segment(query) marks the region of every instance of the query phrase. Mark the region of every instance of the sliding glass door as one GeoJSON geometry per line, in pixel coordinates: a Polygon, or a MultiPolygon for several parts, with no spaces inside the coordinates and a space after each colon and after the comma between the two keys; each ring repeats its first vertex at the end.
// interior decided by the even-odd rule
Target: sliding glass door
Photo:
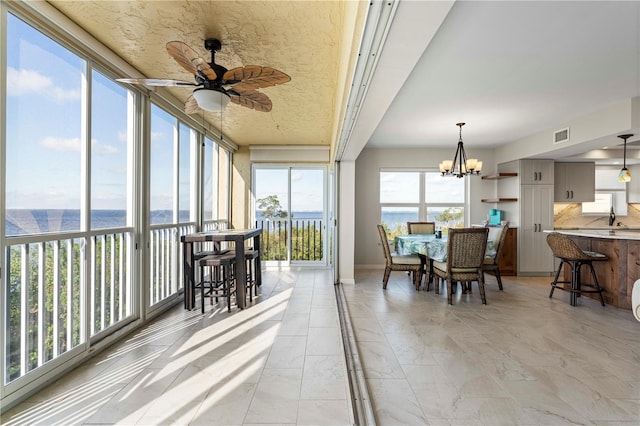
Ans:
{"type": "Polygon", "coordinates": [[[256,165],[253,170],[254,224],[263,229],[263,258],[267,266],[291,264],[321,266],[326,265],[328,243],[327,238],[327,226],[326,168],[322,167],[266,166],[256,165]]]}

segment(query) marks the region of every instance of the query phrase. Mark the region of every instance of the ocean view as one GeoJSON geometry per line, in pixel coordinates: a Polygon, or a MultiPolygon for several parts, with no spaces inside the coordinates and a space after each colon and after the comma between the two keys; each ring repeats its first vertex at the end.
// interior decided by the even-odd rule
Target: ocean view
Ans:
{"type": "MultiPolygon", "coordinates": [[[[9,209],[6,211],[5,230],[6,236],[12,236],[58,232],[80,231],[80,210],[52,209],[9,209]]],[[[91,229],[99,229],[118,228],[126,226],[126,210],[92,210],[91,215],[91,229]]],[[[172,223],[172,212],[168,210],[156,210],[151,212],[151,225],[172,223]]],[[[309,219],[322,220],[322,212],[293,212],[292,217],[299,220],[309,219]]],[[[180,223],[189,222],[189,211],[180,211],[180,223]]],[[[257,212],[257,220],[263,220],[261,212],[257,212]]]]}
{"type": "MultiPolygon", "coordinates": [[[[5,236],[13,236],[57,232],[80,231],[80,210],[34,209],[8,209],[5,224],[5,236]]],[[[122,210],[93,210],[91,217],[91,229],[100,229],[126,227],[126,212],[122,210]]],[[[417,211],[401,211],[383,210],[381,222],[386,224],[391,230],[404,225],[409,221],[417,221],[417,211]]],[[[172,223],[172,212],[168,210],[157,210],[151,212],[151,224],[172,223]]],[[[314,220],[319,221],[323,219],[323,212],[315,211],[309,212],[293,212],[292,216],[293,220],[314,220]]],[[[436,217],[445,210],[429,210],[426,220],[436,222],[436,217]]],[[[189,216],[187,211],[180,211],[180,222],[189,222],[189,216]]],[[[263,220],[262,213],[258,210],[256,220],[263,220]]],[[[317,226],[321,226],[318,221],[317,226]]]]}

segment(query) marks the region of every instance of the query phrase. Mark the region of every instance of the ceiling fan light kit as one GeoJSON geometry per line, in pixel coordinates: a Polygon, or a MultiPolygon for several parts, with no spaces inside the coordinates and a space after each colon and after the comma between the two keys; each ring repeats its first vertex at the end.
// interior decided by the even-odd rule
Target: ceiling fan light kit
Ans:
{"type": "Polygon", "coordinates": [[[461,133],[462,127],[467,123],[461,122],[456,124],[459,128],[459,139],[457,149],[455,154],[453,160],[444,160],[439,165],[439,169],[443,176],[453,176],[461,178],[467,175],[480,174],[482,167],[482,162],[477,159],[467,159],[466,153],[464,149],[461,133]]]}
{"type": "Polygon", "coordinates": [[[268,96],[256,90],[289,82],[291,78],[286,74],[273,68],[253,65],[228,69],[215,63],[215,52],[221,49],[221,42],[214,38],[209,38],[204,41],[205,49],[211,52],[211,63],[207,62],[199,56],[197,52],[183,42],[177,41],[170,41],[166,46],[167,51],[172,58],[186,70],[194,75],[195,83],[185,81],[166,79],[118,79],[118,81],[133,84],[152,86],[196,87],[193,93],[187,100],[185,104],[185,113],[194,114],[204,111],[220,112],[231,102],[257,111],[268,112],[272,110],[272,103],[268,96]]]}
{"type": "Polygon", "coordinates": [[[633,134],[625,134],[617,136],[624,140],[623,161],[623,167],[620,171],[618,177],[618,182],[631,182],[631,175],[630,171],[626,168],[626,151],[627,139],[633,136],[633,134]]]}
{"type": "Polygon", "coordinates": [[[214,112],[219,112],[225,109],[230,101],[230,96],[225,93],[218,91],[206,89],[196,89],[193,93],[193,97],[194,97],[199,107],[204,110],[214,112]]]}

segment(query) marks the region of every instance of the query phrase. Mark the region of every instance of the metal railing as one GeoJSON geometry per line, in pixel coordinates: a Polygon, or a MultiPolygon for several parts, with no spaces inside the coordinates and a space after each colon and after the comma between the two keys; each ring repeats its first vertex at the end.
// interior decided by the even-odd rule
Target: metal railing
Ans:
{"type": "Polygon", "coordinates": [[[267,261],[283,261],[288,260],[288,249],[289,237],[291,246],[290,255],[292,261],[322,261],[325,241],[325,235],[323,234],[324,226],[322,219],[294,219],[290,221],[286,219],[262,219],[256,221],[256,227],[262,229],[261,244],[261,259],[267,261]]]}

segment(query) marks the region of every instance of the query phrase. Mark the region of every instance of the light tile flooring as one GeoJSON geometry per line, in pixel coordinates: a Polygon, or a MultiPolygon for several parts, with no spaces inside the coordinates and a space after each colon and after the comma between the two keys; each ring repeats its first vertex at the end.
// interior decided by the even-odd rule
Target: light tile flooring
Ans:
{"type": "MultiPolygon", "coordinates": [[[[568,293],[558,292],[552,300],[547,298],[550,278],[506,277],[503,293],[498,291],[493,277],[488,277],[486,306],[482,306],[476,286],[472,295],[457,295],[454,306],[446,305],[446,295],[414,290],[406,273],[393,272],[386,292],[381,289],[382,270],[357,271],[356,284],[343,286],[376,421],[380,425],[430,424],[489,425],[639,424],[640,420],[640,326],[630,312],[600,305],[583,297],[576,308],[568,305],[568,293]]],[[[207,306],[205,315],[176,308],[3,415],[1,424],[143,424],[242,425],[259,424],[349,424],[353,422],[331,274],[329,270],[266,271],[260,297],[253,307],[242,311],[207,306]]]]}
{"type": "Polygon", "coordinates": [[[556,291],[552,300],[548,298],[550,278],[532,278],[510,277],[503,279],[504,291],[498,291],[495,277],[487,276],[487,305],[483,306],[475,283],[472,294],[462,295],[459,290],[452,306],[447,305],[445,292],[435,295],[433,290],[416,292],[405,273],[393,272],[386,291],[381,290],[381,271],[358,271],[355,285],[343,286],[377,425],[439,424],[444,425],[562,425],[588,424],[603,425],[640,424],[640,325],[630,311],[600,306],[598,302],[582,297],[577,307],[570,307],[567,292],[556,291]]]}
{"type": "Polygon", "coordinates": [[[348,390],[348,380],[332,279],[330,270],[265,271],[259,296],[254,305],[242,311],[235,309],[229,314],[223,301],[212,308],[207,301],[205,313],[184,311],[181,304],[151,324],[91,360],[3,415],[0,423],[7,425],[21,424],[26,425],[82,424],[157,425],[179,424],[202,425],[296,424],[301,425],[348,425],[353,423],[348,390]]]}

